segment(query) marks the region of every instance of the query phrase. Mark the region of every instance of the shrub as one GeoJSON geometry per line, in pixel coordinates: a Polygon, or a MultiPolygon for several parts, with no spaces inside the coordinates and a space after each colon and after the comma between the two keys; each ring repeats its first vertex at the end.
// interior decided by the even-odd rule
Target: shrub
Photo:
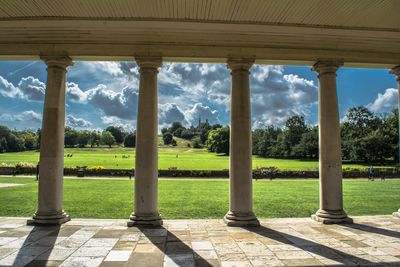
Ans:
{"type": "Polygon", "coordinates": [[[104,170],[105,169],[104,166],[103,166],[97,165],[99,166],[92,166],[87,168],[90,170],[99,171],[100,170],[104,170]]]}
{"type": "Polygon", "coordinates": [[[36,165],[32,163],[26,162],[20,162],[16,164],[15,167],[18,168],[36,168],[36,165]]]}

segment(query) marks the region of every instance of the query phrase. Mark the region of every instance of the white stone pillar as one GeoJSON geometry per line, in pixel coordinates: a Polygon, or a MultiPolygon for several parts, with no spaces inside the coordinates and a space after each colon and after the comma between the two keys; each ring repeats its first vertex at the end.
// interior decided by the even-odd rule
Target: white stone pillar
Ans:
{"type": "MultiPolygon", "coordinates": [[[[397,76],[398,88],[398,102],[399,120],[400,118],[400,65],[399,65],[395,67],[389,72],[397,76]]],[[[393,216],[398,217],[400,218],[400,207],[398,211],[393,213],[393,216]]],[[[399,123],[399,127],[398,125],[399,133],[399,145],[400,143],[400,120],[399,123]]],[[[400,160],[400,148],[398,152],[399,154],[399,162],[400,160]]]]}
{"type": "Polygon", "coordinates": [[[255,60],[243,59],[231,59],[227,61],[232,77],[231,100],[230,121],[231,119],[230,131],[230,209],[223,219],[228,226],[258,226],[259,222],[253,212],[252,205],[252,152],[251,129],[250,100],[249,75],[249,70],[255,60]]]}
{"type": "Polygon", "coordinates": [[[343,209],[342,174],[341,143],[337,94],[336,87],[336,72],[339,67],[342,66],[342,62],[336,61],[319,61],[314,64],[312,70],[318,72],[319,85],[318,100],[319,139],[319,158],[320,208],[312,218],[317,221],[324,223],[335,223],[352,222],[343,209]]]}
{"type": "Polygon", "coordinates": [[[136,61],[140,68],[140,82],[138,106],[137,126],[136,133],[136,151],[135,174],[135,201],[134,212],[132,213],[128,222],[128,226],[141,225],[151,225],[153,226],[162,225],[162,220],[158,211],[158,152],[157,148],[158,144],[158,108],[157,85],[157,79],[158,69],[161,65],[162,61],[160,57],[136,57],[136,61]]]}
{"type": "Polygon", "coordinates": [[[47,80],[44,105],[43,117],[41,133],[40,152],[39,187],[38,208],[32,219],[28,220],[28,224],[63,224],[71,219],[63,210],[63,180],[64,158],[64,142],[66,79],[67,67],[73,64],[71,58],[64,56],[46,56],[41,58],[47,65],[47,80]]]}

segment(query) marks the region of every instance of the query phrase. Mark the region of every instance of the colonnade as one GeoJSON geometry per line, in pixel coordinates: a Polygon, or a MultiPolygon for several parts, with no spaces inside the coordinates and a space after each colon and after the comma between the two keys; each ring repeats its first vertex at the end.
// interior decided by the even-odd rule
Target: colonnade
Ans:
{"type": "MultiPolygon", "coordinates": [[[[67,67],[72,65],[72,59],[66,56],[41,57],[47,65],[48,73],[44,106],[40,153],[40,171],[38,207],[29,224],[61,224],[71,219],[63,210],[64,130],[65,120],[65,103],[67,67]]],[[[140,70],[140,80],[136,137],[136,148],[134,210],[128,222],[128,226],[141,225],[162,226],[162,219],[158,211],[158,175],[157,142],[158,118],[157,75],[162,63],[162,57],[135,57],[140,70]]],[[[232,77],[230,126],[230,187],[229,210],[223,219],[228,226],[256,226],[260,224],[253,211],[252,190],[252,155],[249,70],[254,62],[254,58],[233,58],[226,61],[232,77]]],[[[324,223],[334,223],[351,222],[343,208],[342,171],[340,130],[336,82],[336,70],[344,64],[337,60],[320,60],[314,64],[312,69],[318,73],[319,84],[318,105],[319,137],[320,209],[311,217],[315,220],[324,223]]],[[[400,65],[393,68],[391,72],[396,75],[400,86],[400,65]]],[[[393,215],[400,216],[400,210],[393,215]]]]}

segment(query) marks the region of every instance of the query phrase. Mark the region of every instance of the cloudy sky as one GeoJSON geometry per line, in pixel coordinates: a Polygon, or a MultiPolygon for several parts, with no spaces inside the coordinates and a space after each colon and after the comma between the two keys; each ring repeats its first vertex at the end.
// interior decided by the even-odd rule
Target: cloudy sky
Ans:
{"type": "MultiPolygon", "coordinates": [[[[75,62],[74,66],[70,67],[67,78],[67,109],[66,123],[71,126],[83,129],[93,129],[104,128],[110,125],[122,126],[130,131],[136,128],[138,88],[138,66],[132,62],[75,62]]],[[[167,125],[175,121],[180,121],[185,125],[197,124],[199,117],[203,120],[207,119],[212,123],[229,124],[229,107],[230,75],[225,64],[196,64],[164,63],[159,75],[159,127],[167,125]]],[[[253,128],[263,127],[270,124],[281,127],[287,117],[296,114],[303,115],[309,124],[315,124],[317,120],[317,102],[318,86],[316,73],[310,71],[310,67],[255,65],[251,68],[251,78],[250,82],[253,128]]],[[[46,78],[46,65],[40,61],[0,61],[0,124],[19,129],[35,129],[41,127],[41,121],[46,78]]],[[[377,113],[386,113],[397,105],[397,85],[394,75],[390,75],[386,69],[357,69],[343,68],[338,71],[338,94],[341,118],[351,106],[365,105],[377,113]]]]}

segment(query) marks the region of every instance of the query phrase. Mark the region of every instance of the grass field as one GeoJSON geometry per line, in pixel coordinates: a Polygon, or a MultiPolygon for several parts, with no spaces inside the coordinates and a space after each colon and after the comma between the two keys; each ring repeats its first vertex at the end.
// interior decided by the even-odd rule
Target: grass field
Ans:
{"type": "MultiPolygon", "coordinates": [[[[171,167],[175,167],[181,170],[220,170],[229,168],[229,157],[224,155],[218,155],[214,153],[210,153],[205,149],[195,149],[187,147],[187,141],[178,138],[178,147],[171,147],[159,146],[159,169],[167,169],[171,167]]],[[[72,157],[65,157],[65,167],[87,166],[89,167],[98,166],[103,166],[104,168],[125,169],[130,169],[134,167],[135,150],[130,148],[113,147],[115,148],[65,148],[65,155],[72,154],[72,157]]],[[[262,158],[253,156],[253,168],[266,167],[276,167],[282,170],[318,170],[318,161],[312,161],[285,159],[262,158]]],[[[35,164],[39,161],[39,152],[29,151],[28,152],[8,153],[0,154],[0,163],[11,164],[16,164],[20,162],[27,162],[35,164]]],[[[343,168],[365,168],[369,166],[358,164],[352,164],[344,162],[343,168]]]]}
{"type": "MultiPolygon", "coordinates": [[[[207,180],[174,180],[160,179],[159,184],[159,209],[164,218],[222,218],[228,209],[228,180],[211,179],[207,180]]],[[[91,218],[128,218],[133,206],[133,181],[126,180],[106,180],[64,179],[64,208],[72,217],[91,218]]],[[[308,217],[318,209],[318,180],[260,180],[254,182],[254,211],[260,218],[275,217],[308,217]]],[[[400,207],[400,179],[392,180],[368,182],[364,180],[344,180],[344,203],[346,211],[351,215],[367,215],[390,214],[400,207]]],[[[21,183],[25,185],[16,187],[0,188],[0,216],[31,216],[36,209],[37,197],[37,182],[30,178],[0,178],[0,183],[21,183]]]]}

